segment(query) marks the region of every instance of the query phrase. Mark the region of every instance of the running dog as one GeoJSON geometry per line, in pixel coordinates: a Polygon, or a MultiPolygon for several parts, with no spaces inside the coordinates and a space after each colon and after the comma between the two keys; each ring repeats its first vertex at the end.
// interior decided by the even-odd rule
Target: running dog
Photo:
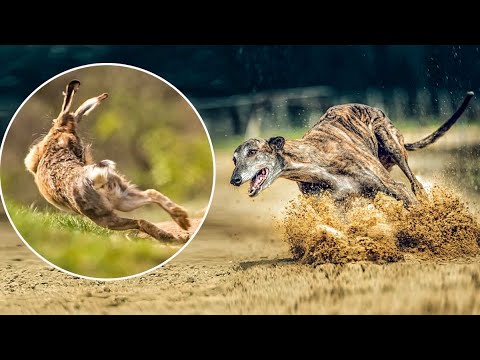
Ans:
{"type": "Polygon", "coordinates": [[[254,197],[267,188],[277,179],[281,177],[297,182],[300,190],[303,194],[316,194],[325,190],[331,192],[335,200],[341,201],[352,195],[359,195],[372,198],[380,191],[404,202],[405,206],[416,203],[416,197],[425,195],[425,191],[410,169],[407,160],[407,152],[423,148],[433,143],[446,133],[464,112],[474,93],[468,92],[463,102],[456,112],[437,130],[425,138],[415,143],[405,144],[403,137],[382,110],[362,104],[350,104],[340,105],[329,108],[316,124],[299,140],[285,140],[281,135],[267,139],[257,138],[249,139],[236,148],[233,157],[234,169],[230,182],[233,186],[239,186],[250,180],[248,195],[254,197]],[[413,194],[409,192],[404,184],[395,181],[389,173],[394,165],[398,165],[409,180],[413,194]]]}

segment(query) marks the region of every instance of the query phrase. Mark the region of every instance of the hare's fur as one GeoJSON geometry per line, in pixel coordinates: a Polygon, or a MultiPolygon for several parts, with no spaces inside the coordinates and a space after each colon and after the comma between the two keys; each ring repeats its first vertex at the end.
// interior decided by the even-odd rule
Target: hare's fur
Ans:
{"type": "Polygon", "coordinates": [[[190,223],[187,213],[184,209],[159,192],[153,189],[142,191],[128,181],[116,171],[114,161],[106,160],[95,163],[91,154],[90,147],[85,145],[77,134],[76,129],[79,122],[104,100],[109,96],[105,93],[86,101],[74,112],[70,111],[73,97],[80,84],[79,80],[72,80],[67,86],[61,111],[58,117],[54,120],[51,128],[46,136],[39,142],[31,147],[29,152],[25,159],[25,166],[33,175],[38,188],[43,197],[50,203],[59,209],[85,215],[97,224],[103,227],[114,230],[123,230],[134,229],[142,231],[159,240],[184,242],[188,238],[178,238],[172,234],[161,229],[146,220],[138,220],[120,217],[115,214],[115,210],[126,212],[131,211],[147,204],[154,203],[163,208],[182,229],[188,230],[190,223]]]}

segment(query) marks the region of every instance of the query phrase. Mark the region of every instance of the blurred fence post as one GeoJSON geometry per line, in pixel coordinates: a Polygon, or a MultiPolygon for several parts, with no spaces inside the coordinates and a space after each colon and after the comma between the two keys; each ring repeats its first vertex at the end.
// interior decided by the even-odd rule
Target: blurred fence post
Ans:
{"type": "Polygon", "coordinates": [[[231,121],[233,133],[234,135],[238,135],[242,133],[242,126],[240,116],[238,112],[238,110],[235,106],[231,106],[229,109],[229,113],[231,121]]]}
{"type": "Polygon", "coordinates": [[[430,91],[425,88],[424,88],[417,91],[417,110],[418,108],[417,114],[416,114],[419,119],[419,123],[423,123],[432,117],[432,111],[431,96],[430,91]]]}
{"type": "Polygon", "coordinates": [[[274,96],[272,100],[272,105],[274,116],[275,125],[279,130],[284,131],[290,129],[289,119],[288,106],[288,100],[283,96],[274,96]]]}
{"type": "Polygon", "coordinates": [[[380,109],[385,110],[385,105],[382,94],[379,90],[371,88],[368,88],[366,92],[367,104],[373,107],[379,108],[380,109]]]}
{"type": "Polygon", "coordinates": [[[311,104],[309,114],[307,115],[308,119],[308,123],[305,124],[305,127],[311,128],[312,126],[316,124],[327,109],[323,109],[323,105],[321,100],[319,99],[314,99],[311,104]]]}
{"type": "Polygon", "coordinates": [[[439,112],[440,117],[442,118],[447,116],[451,116],[453,114],[452,97],[450,93],[447,90],[443,89],[438,91],[439,112]]]}
{"type": "Polygon", "coordinates": [[[408,98],[406,93],[404,89],[395,88],[392,93],[392,107],[388,116],[393,119],[396,120],[404,120],[405,118],[405,110],[408,105],[408,98]]]}
{"type": "Polygon", "coordinates": [[[260,136],[262,127],[262,115],[261,106],[252,105],[250,110],[248,119],[247,120],[247,124],[245,132],[245,139],[247,139],[260,136]]]}

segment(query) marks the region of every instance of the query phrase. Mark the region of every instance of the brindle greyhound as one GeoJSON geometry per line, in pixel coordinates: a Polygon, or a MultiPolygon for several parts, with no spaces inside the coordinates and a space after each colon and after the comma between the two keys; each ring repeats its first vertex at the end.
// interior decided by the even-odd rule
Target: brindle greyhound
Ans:
{"type": "Polygon", "coordinates": [[[324,190],[330,191],[335,199],[341,201],[352,195],[360,195],[373,198],[377,192],[383,192],[403,202],[407,206],[417,201],[404,184],[395,181],[389,173],[394,165],[398,165],[410,182],[413,193],[417,196],[424,195],[425,191],[412,172],[407,162],[407,152],[423,148],[439,139],[458,119],[466,108],[474,93],[469,91],[462,104],[449,120],[433,133],[420,141],[405,145],[403,137],[383,111],[366,105],[358,104],[348,104],[331,107],[320,119],[300,140],[286,140],[280,136],[268,139],[252,138],[239,145],[233,155],[234,169],[230,182],[233,186],[239,186],[245,182],[251,180],[248,196],[254,197],[271,185],[277,178],[281,177],[296,181],[301,192],[305,194],[316,194],[324,190]]]}

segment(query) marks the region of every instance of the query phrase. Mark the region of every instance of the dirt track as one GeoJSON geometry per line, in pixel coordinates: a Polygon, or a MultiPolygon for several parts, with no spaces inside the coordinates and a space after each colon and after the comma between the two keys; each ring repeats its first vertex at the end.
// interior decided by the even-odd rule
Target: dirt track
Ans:
{"type": "MultiPolygon", "coordinates": [[[[0,224],[0,313],[192,313],[196,314],[297,313],[340,313],[345,314],[370,313],[480,313],[480,256],[441,262],[427,262],[408,258],[403,262],[381,265],[364,262],[336,265],[329,264],[313,267],[292,262],[287,245],[281,240],[272,215],[277,215],[297,193],[296,184],[281,180],[255,200],[248,199],[245,188],[236,190],[226,185],[230,173],[230,155],[217,156],[217,186],[214,202],[203,228],[189,246],[168,265],[144,277],[124,281],[100,283],[74,278],[51,268],[33,255],[17,238],[3,217],[0,224]]],[[[441,165],[425,152],[423,160],[432,165],[424,172],[441,170],[441,165]]],[[[412,156],[412,165],[415,171],[415,157],[412,156]]]]}

